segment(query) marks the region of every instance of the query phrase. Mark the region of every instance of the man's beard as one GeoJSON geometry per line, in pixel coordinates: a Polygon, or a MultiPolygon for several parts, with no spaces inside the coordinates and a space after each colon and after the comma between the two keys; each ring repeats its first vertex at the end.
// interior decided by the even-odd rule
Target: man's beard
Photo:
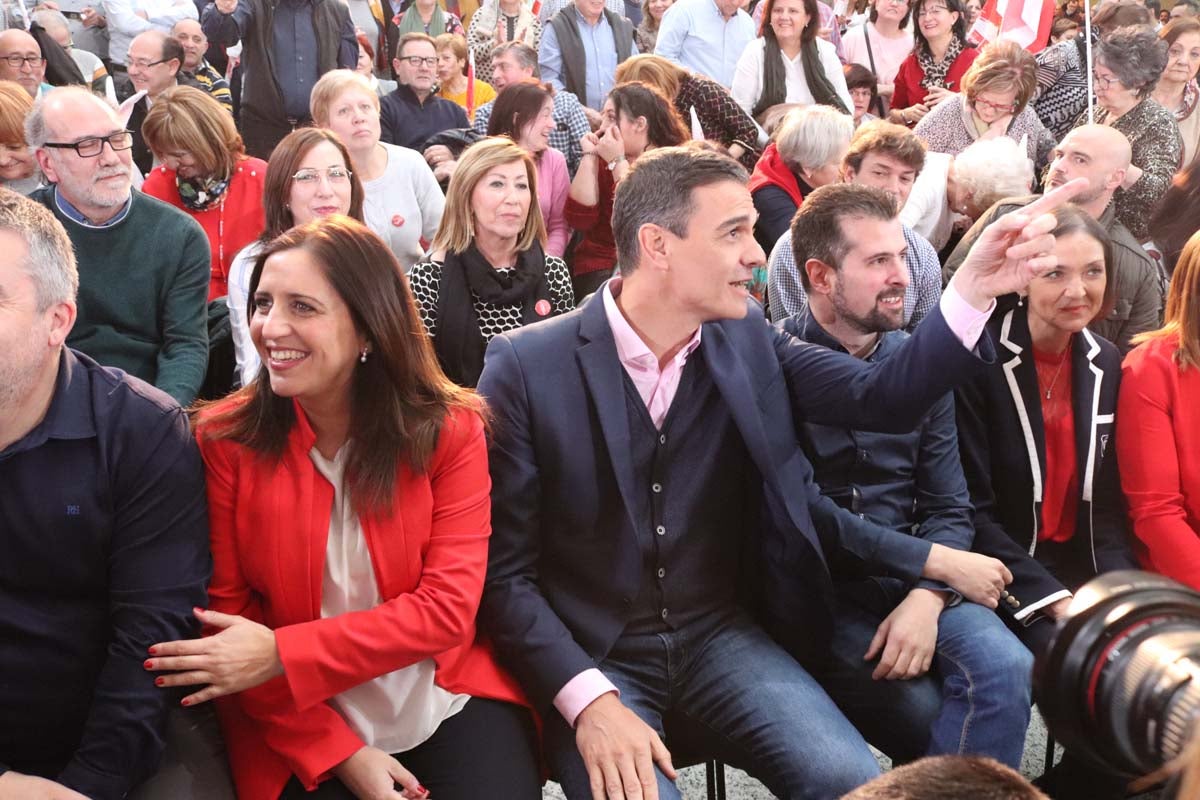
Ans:
{"type": "Polygon", "coordinates": [[[831,299],[839,318],[853,328],[862,333],[881,333],[897,330],[903,326],[903,304],[904,290],[899,291],[901,304],[896,315],[892,316],[879,308],[879,301],[886,297],[893,297],[897,295],[896,290],[886,290],[878,295],[875,303],[866,315],[859,315],[850,311],[845,295],[842,283],[838,282],[831,299]]]}
{"type": "Polygon", "coordinates": [[[39,321],[29,330],[27,338],[17,343],[15,347],[0,358],[0,413],[13,413],[20,404],[32,391],[50,355],[44,344],[47,333],[46,326],[39,321]]]}

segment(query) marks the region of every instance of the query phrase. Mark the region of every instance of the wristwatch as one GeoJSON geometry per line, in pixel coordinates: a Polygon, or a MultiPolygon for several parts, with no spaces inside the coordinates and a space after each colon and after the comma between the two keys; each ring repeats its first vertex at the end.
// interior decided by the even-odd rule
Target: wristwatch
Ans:
{"type": "Polygon", "coordinates": [[[615,171],[616,166],[623,162],[627,160],[625,155],[623,154],[617,158],[607,163],[608,169],[611,171],[615,171]]]}

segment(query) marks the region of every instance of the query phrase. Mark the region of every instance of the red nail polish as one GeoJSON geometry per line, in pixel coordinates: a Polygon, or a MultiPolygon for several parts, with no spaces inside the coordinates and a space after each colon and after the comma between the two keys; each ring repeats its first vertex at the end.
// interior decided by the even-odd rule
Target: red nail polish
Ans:
{"type": "Polygon", "coordinates": [[[186,707],[191,705],[191,701],[189,698],[185,698],[181,701],[181,705],[186,707]]]}
{"type": "Polygon", "coordinates": [[[158,652],[156,646],[150,646],[148,649],[148,653],[152,655],[154,655],[158,652]]]}
{"type": "Polygon", "coordinates": [[[145,669],[150,670],[148,669],[153,669],[153,660],[146,660],[143,665],[145,669]]]}
{"type": "Polygon", "coordinates": [[[165,678],[161,677],[159,677],[155,679],[155,685],[160,687],[164,685],[165,681],[165,678]]]}
{"type": "Polygon", "coordinates": [[[422,785],[419,784],[417,788],[418,788],[418,791],[422,794],[428,794],[428,790],[422,785]]]}
{"type": "Polygon", "coordinates": [[[205,609],[198,607],[194,607],[193,611],[197,614],[205,613],[206,609],[205,609]]]}

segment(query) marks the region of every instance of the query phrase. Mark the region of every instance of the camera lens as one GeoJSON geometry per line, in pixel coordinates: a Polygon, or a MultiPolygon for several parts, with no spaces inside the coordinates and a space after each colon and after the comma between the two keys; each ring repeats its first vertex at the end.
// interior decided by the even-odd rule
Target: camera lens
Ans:
{"type": "Polygon", "coordinates": [[[1164,577],[1141,572],[1123,571],[1106,574],[1085,585],[1071,602],[1071,615],[1059,628],[1050,645],[1035,663],[1035,699],[1052,733],[1069,750],[1100,767],[1132,777],[1152,772],[1180,752],[1192,731],[1200,705],[1200,594],[1164,577]]]}

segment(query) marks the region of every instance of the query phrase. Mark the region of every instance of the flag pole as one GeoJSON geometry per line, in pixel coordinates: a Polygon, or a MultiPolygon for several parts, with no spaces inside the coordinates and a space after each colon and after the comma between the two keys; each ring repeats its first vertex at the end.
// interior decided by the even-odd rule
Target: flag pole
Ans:
{"type": "Polygon", "coordinates": [[[1085,23],[1084,34],[1086,38],[1086,67],[1088,110],[1088,124],[1095,124],[1095,105],[1093,63],[1091,0],[1084,0],[1085,23]]]}

